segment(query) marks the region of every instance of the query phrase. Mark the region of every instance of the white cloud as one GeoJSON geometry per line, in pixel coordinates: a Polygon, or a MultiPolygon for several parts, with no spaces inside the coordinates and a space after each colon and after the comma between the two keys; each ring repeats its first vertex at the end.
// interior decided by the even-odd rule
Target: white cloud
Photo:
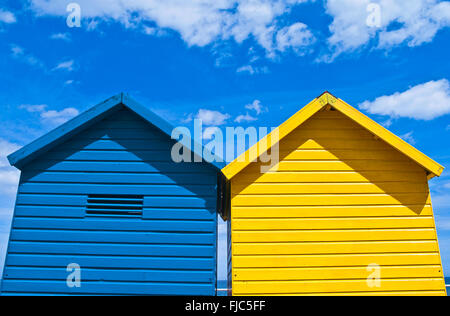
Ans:
{"type": "Polygon", "coordinates": [[[334,19],[329,28],[332,34],[328,41],[333,53],[329,56],[323,56],[322,61],[332,61],[335,57],[344,52],[353,51],[368,44],[372,39],[378,48],[387,49],[405,43],[410,46],[418,46],[431,41],[440,29],[450,26],[450,2],[446,1],[442,2],[435,0],[379,0],[375,2],[371,0],[326,0],[326,12],[334,19]],[[377,2],[380,6],[380,26],[369,26],[367,21],[371,14],[368,10],[368,5],[377,2]]]}
{"type": "Polygon", "coordinates": [[[49,106],[44,104],[38,105],[34,105],[24,104],[17,107],[20,109],[24,109],[31,113],[39,113],[39,115],[43,124],[59,125],[78,115],[79,111],[72,107],[65,108],[61,111],[51,110],[45,111],[49,106]]]}
{"type": "Polygon", "coordinates": [[[420,120],[430,120],[450,113],[450,83],[446,78],[438,81],[432,81],[415,86],[404,92],[398,92],[392,95],[379,97],[373,101],[364,101],[359,107],[373,114],[387,115],[393,118],[405,117],[420,120]]]}
{"type": "Polygon", "coordinates": [[[167,35],[168,34],[167,31],[164,30],[160,28],[155,27],[151,27],[145,26],[143,28],[144,33],[151,36],[162,37],[167,35]]]}
{"type": "Polygon", "coordinates": [[[11,56],[16,59],[29,65],[43,68],[44,66],[42,62],[32,54],[26,53],[24,49],[18,45],[12,44],[11,47],[11,56]]]}
{"type": "Polygon", "coordinates": [[[68,42],[72,41],[71,40],[71,37],[69,33],[55,33],[50,36],[51,39],[58,40],[62,40],[68,42]]]}
{"type": "Polygon", "coordinates": [[[216,127],[207,127],[203,132],[203,136],[202,134],[203,139],[208,140],[212,139],[213,135],[217,134],[216,133],[221,131],[220,128],[216,127]]]}
{"type": "Polygon", "coordinates": [[[264,112],[267,112],[268,110],[268,108],[263,106],[259,100],[255,100],[250,104],[245,105],[245,108],[249,110],[253,110],[255,111],[257,115],[259,115],[264,112]]]}
{"type": "Polygon", "coordinates": [[[235,120],[235,122],[239,123],[243,122],[247,122],[256,121],[257,119],[257,118],[252,116],[247,113],[244,115],[239,115],[235,120]]]}
{"type": "MultiPolygon", "coordinates": [[[[245,109],[255,112],[257,116],[264,112],[268,112],[268,108],[262,105],[261,101],[255,99],[252,103],[245,105],[245,109]]],[[[257,119],[256,117],[251,115],[248,112],[244,115],[240,115],[236,117],[235,122],[239,123],[256,121],[257,119]]]]}
{"type": "Polygon", "coordinates": [[[258,74],[266,74],[270,72],[267,66],[259,67],[254,66],[250,65],[246,65],[241,67],[240,67],[235,71],[238,73],[247,73],[251,75],[258,74]]]}
{"type": "Polygon", "coordinates": [[[49,123],[53,125],[59,125],[64,123],[79,114],[79,112],[77,109],[68,107],[60,111],[58,111],[52,110],[43,112],[40,114],[41,118],[44,123],[49,123]]]}
{"type": "Polygon", "coordinates": [[[72,72],[74,69],[74,64],[75,64],[74,60],[67,60],[69,61],[65,61],[58,64],[53,70],[65,70],[69,72],[72,72]]]}
{"type": "Polygon", "coordinates": [[[181,119],[182,124],[183,123],[187,123],[185,124],[192,122],[193,118],[193,114],[191,114],[193,113],[189,114],[183,119],[181,119]]]}
{"type": "Polygon", "coordinates": [[[276,36],[277,48],[279,51],[283,52],[290,48],[295,51],[299,55],[304,55],[312,44],[315,42],[315,37],[305,24],[299,22],[291,25],[292,26],[285,27],[278,32],[276,36]]]}
{"type": "Polygon", "coordinates": [[[12,143],[0,137],[0,194],[5,195],[14,195],[16,192],[18,182],[20,173],[16,168],[10,166],[7,156],[20,148],[17,144],[12,143]]]}
{"type": "Polygon", "coordinates": [[[416,143],[416,142],[413,136],[413,131],[409,132],[405,134],[398,136],[407,142],[413,145],[416,143]]]}
{"type": "Polygon", "coordinates": [[[9,166],[9,163],[6,157],[10,154],[19,149],[21,147],[16,144],[12,143],[11,143],[6,140],[2,138],[0,138],[0,166],[1,168],[9,166]]]}
{"type": "Polygon", "coordinates": [[[0,22],[2,22],[7,24],[11,24],[16,22],[17,21],[15,16],[12,12],[1,9],[0,10],[0,22]]]}
{"type": "MultiPolygon", "coordinates": [[[[268,56],[273,57],[277,46],[274,39],[281,28],[278,24],[278,18],[285,14],[289,13],[292,7],[312,0],[198,0],[194,1],[174,0],[159,1],[155,0],[110,0],[105,4],[105,0],[78,0],[77,2],[81,7],[83,16],[86,20],[105,21],[113,20],[118,21],[128,28],[140,28],[148,22],[156,25],[158,29],[170,29],[180,34],[181,38],[190,46],[205,46],[220,40],[233,40],[240,43],[249,38],[253,38],[262,47],[266,50],[268,56]]],[[[39,15],[53,15],[66,17],[67,13],[60,0],[31,0],[31,8],[39,15]]],[[[154,33],[152,29],[144,28],[144,32],[154,33]]],[[[291,43],[297,44],[296,40],[291,43]]]]}
{"type": "Polygon", "coordinates": [[[43,104],[39,105],[37,105],[24,104],[19,106],[19,109],[24,109],[31,113],[38,112],[42,112],[46,109],[47,105],[43,104]]]}
{"type": "Polygon", "coordinates": [[[196,117],[196,118],[202,120],[203,125],[214,126],[212,125],[217,126],[224,125],[226,122],[230,117],[230,115],[221,113],[221,112],[204,109],[200,109],[196,117]]]}

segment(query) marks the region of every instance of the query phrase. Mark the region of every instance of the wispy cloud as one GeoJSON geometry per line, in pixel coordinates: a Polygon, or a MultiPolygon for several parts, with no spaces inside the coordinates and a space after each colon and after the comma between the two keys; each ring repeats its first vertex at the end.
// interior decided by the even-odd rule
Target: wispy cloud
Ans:
{"type": "Polygon", "coordinates": [[[48,106],[44,104],[40,105],[31,105],[25,104],[27,105],[20,105],[19,108],[27,111],[31,113],[38,113],[43,124],[54,126],[62,124],[79,114],[79,111],[75,108],[71,107],[65,108],[59,111],[55,110],[47,110],[48,106]]]}
{"type": "Polygon", "coordinates": [[[9,47],[11,47],[11,56],[15,59],[19,61],[23,62],[32,66],[34,66],[42,68],[44,67],[44,65],[38,58],[31,54],[26,52],[25,49],[20,46],[13,44],[9,47]]]}
{"type": "Polygon", "coordinates": [[[3,23],[10,24],[18,22],[15,16],[12,12],[5,10],[4,10],[0,8],[0,22],[3,23]]]}
{"type": "Polygon", "coordinates": [[[55,33],[50,36],[50,39],[57,40],[62,40],[68,42],[72,41],[71,40],[71,37],[69,33],[55,33]]]}
{"type": "Polygon", "coordinates": [[[252,116],[247,113],[244,115],[238,115],[240,116],[236,117],[235,122],[239,123],[246,122],[256,121],[257,119],[257,118],[252,116]]]}
{"type": "Polygon", "coordinates": [[[213,136],[217,133],[221,131],[220,128],[216,127],[208,127],[203,131],[203,135],[202,136],[204,140],[208,140],[212,139],[213,136]]]}
{"type": "Polygon", "coordinates": [[[196,117],[197,119],[201,120],[204,125],[211,126],[217,126],[224,125],[231,116],[228,114],[223,113],[216,111],[204,109],[200,109],[197,114],[196,117]]]}
{"type": "Polygon", "coordinates": [[[29,112],[31,113],[38,112],[42,112],[46,109],[47,105],[43,104],[39,105],[37,105],[24,104],[19,106],[19,109],[24,109],[29,112]]]}
{"type": "Polygon", "coordinates": [[[415,145],[416,143],[416,141],[414,137],[413,136],[413,131],[409,132],[405,134],[398,136],[401,138],[412,145],[415,145]]]}
{"type": "MultiPolygon", "coordinates": [[[[245,109],[247,110],[254,111],[257,117],[258,116],[265,112],[269,112],[267,107],[262,105],[261,101],[255,99],[252,103],[245,105],[245,109]]],[[[242,114],[236,117],[235,122],[239,123],[256,121],[258,118],[246,112],[246,114],[242,114]]]]}
{"type": "Polygon", "coordinates": [[[64,70],[70,72],[74,71],[75,69],[75,61],[73,60],[68,60],[60,63],[54,68],[53,67],[53,71],[58,70],[64,70]]]}
{"type": "Polygon", "coordinates": [[[386,115],[395,118],[405,117],[420,120],[431,120],[450,113],[450,83],[446,78],[438,81],[432,81],[415,86],[404,92],[397,92],[392,95],[378,97],[375,101],[364,101],[359,107],[373,114],[386,115]]]}
{"type": "Polygon", "coordinates": [[[18,149],[20,149],[18,145],[10,142],[0,137],[0,195],[6,195],[11,196],[15,194],[19,178],[20,173],[15,167],[11,167],[7,159],[7,156],[18,149]]]}
{"type": "Polygon", "coordinates": [[[47,111],[41,113],[41,119],[45,122],[49,123],[53,125],[59,125],[64,123],[79,114],[78,110],[74,108],[65,108],[64,110],[58,111],[53,110],[47,111]]]}
{"type": "Polygon", "coordinates": [[[257,100],[255,100],[250,104],[245,105],[245,108],[249,110],[253,110],[255,111],[257,115],[259,115],[264,112],[267,112],[268,110],[268,108],[262,105],[261,101],[257,100]]]}
{"type": "Polygon", "coordinates": [[[267,66],[263,66],[259,67],[251,65],[245,65],[240,67],[235,71],[238,73],[246,73],[251,75],[260,74],[267,74],[271,72],[267,66]]]}

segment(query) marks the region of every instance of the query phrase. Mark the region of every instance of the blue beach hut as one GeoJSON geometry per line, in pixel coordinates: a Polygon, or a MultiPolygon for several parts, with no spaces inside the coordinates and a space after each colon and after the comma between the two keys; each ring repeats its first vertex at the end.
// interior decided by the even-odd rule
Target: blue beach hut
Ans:
{"type": "MultiPolygon", "coordinates": [[[[162,119],[124,94],[119,94],[94,107],[7,157],[11,164],[21,170],[20,180],[1,287],[2,294],[95,295],[216,295],[217,214],[222,211],[222,190],[224,179],[220,171],[223,165],[219,163],[197,162],[174,162],[170,154],[177,141],[171,138],[173,128],[162,119]]],[[[191,154],[202,157],[203,147],[190,141],[183,148],[191,154]]]]}

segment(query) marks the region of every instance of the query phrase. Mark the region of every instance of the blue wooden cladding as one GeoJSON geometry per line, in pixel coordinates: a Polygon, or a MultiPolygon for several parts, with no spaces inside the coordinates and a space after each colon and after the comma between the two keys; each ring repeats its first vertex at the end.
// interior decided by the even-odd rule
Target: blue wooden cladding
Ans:
{"type": "Polygon", "coordinates": [[[223,180],[219,165],[207,163],[174,163],[170,155],[175,140],[170,139],[170,125],[126,96],[122,94],[104,102],[13,154],[9,158],[11,163],[22,170],[1,287],[2,294],[57,295],[73,294],[100,295],[216,295],[217,247],[217,215],[223,204],[220,184],[223,180]],[[69,264],[77,264],[81,269],[80,287],[67,285],[68,269],[69,264]]]}

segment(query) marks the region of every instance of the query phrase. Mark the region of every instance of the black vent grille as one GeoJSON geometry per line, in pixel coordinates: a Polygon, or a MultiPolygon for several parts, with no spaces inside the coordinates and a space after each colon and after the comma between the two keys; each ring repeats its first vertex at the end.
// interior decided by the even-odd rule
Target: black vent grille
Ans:
{"type": "Polygon", "coordinates": [[[131,195],[89,195],[87,203],[86,214],[89,216],[107,216],[130,217],[142,217],[143,209],[143,196],[131,195]]]}

